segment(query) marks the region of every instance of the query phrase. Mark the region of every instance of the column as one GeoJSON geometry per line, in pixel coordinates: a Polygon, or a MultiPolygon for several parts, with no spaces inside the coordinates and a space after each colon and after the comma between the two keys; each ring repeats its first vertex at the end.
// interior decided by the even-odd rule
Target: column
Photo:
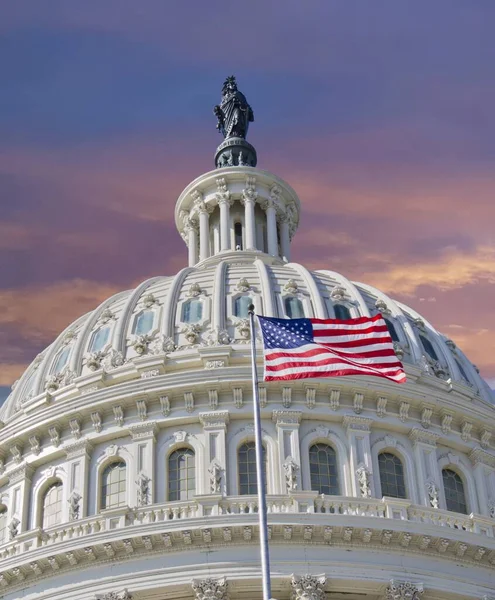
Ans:
{"type": "Polygon", "coordinates": [[[275,256],[279,255],[278,254],[278,238],[277,234],[276,213],[274,202],[271,199],[266,202],[265,206],[267,223],[267,232],[268,250],[268,254],[275,256]]]}
{"type": "Polygon", "coordinates": [[[154,484],[155,464],[155,446],[156,438],[155,436],[157,428],[156,422],[152,421],[129,426],[129,432],[132,438],[133,446],[132,453],[135,458],[135,470],[133,476],[136,487],[132,505],[143,507],[155,503],[155,488],[154,484]]]}
{"type": "Polygon", "coordinates": [[[69,507],[69,520],[75,520],[83,518],[88,515],[89,475],[89,470],[92,447],[88,441],[81,440],[65,448],[67,460],[66,467],[67,468],[68,484],[67,489],[64,494],[64,505],[69,507]]]}
{"type": "Polygon", "coordinates": [[[440,436],[434,433],[425,431],[418,428],[414,428],[410,431],[409,436],[413,443],[417,481],[418,485],[419,499],[419,503],[429,507],[433,507],[432,499],[435,494],[437,499],[440,488],[440,484],[441,476],[438,465],[436,451],[436,442],[440,436]]]}
{"type": "Polygon", "coordinates": [[[12,538],[19,534],[29,530],[29,500],[32,472],[32,468],[26,465],[22,465],[13,470],[9,475],[9,484],[10,488],[9,493],[10,500],[8,529],[12,538]]]}
{"type": "Polygon", "coordinates": [[[219,200],[220,214],[220,239],[221,245],[220,250],[222,251],[230,249],[230,209],[231,201],[227,198],[223,198],[219,200]]]}
{"type": "Polygon", "coordinates": [[[290,241],[289,224],[287,216],[284,215],[281,221],[280,229],[281,239],[281,251],[282,257],[286,258],[289,263],[290,261],[290,241]]]}
{"type": "Polygon", "coordinates": [[[370,437],[370,430],[373,419],[364,417],[348,415],[344,417],[343,424],[347,431],[347,435],[350,452],[350,473],[351,477],[352,495],[356,497],[367,497],[374,496],[374,487],[373,482],[370,437]]]}
{"type": "Polygon", "coordinates": [[[276,423],[277,429],[279,454],[280,466],[279,471],[282,475],[282,493],[293,492],[298,490],[302,490],[299,430],[302,415],[302,411],[280,410],[274,410],[272,414],[272,420],[276,423]]]}
{"type": "Polygon", "coordinates": [[[199,233],[195,224],[191,222],[186,229],[188,237],[188,263],[190,267],[195,265],[198,261],[198,242],[197,238],[199,233]]]}
{"type": "Polygon", "coordinates": [[[209,215],[205,204],[201,203],[198,207],[199,217],[199,226],[200,248],[200,261],[204,260],[209,257],[209,215]]]}
{"type": "Polygon", "coordinates": [[[229,421],[229,411],[200,412],[199,418],[203,428],[205,438],[206,464],[208,472],[208,483],[205,494],[227,496],[226,470],[227,464],[226,437],[227,425],[229,421]]]}
{"type": "Polygon", "coordinates": [[[243,190],[241,202],[245,205],[245,228],[246,250],[257,249],[256,239],[255,220],[255,205],[258,195],[256,191],[256,177],[247,177],[246,184],[246,188],[243,190]]]}
{"type": "MultiPolygon", "coordinates": [[[[494,471],[490,466],[491,461],[493,464],[493,457],[488,453],[478,448],[471,451],[470,458],[473,464],[473,473],[476,483],[477,498],[479,507],[478,509],[481,515],[490,516],[491,507],[490,506],[490,480],[494,471]]],[[[466,489],[465,491],[466,495],[470,492],[466,489]]]]}

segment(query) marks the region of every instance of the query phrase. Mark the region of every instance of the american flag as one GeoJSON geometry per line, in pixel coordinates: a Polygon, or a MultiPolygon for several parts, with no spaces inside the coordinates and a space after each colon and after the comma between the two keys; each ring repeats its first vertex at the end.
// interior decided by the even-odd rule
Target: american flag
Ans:
{"type": "Polygon", "coordinates": [[[373,317],[363,317],[346,320],[328,319],[283,319],[258,316],[263,337],[265,366],[264,381],[270,381],[333,376],[358,375],[367,375],[383,377],[398,383],[404,383],[406,378],[402,363],[397,359],[387,325],[380,314],[373,317]]]}

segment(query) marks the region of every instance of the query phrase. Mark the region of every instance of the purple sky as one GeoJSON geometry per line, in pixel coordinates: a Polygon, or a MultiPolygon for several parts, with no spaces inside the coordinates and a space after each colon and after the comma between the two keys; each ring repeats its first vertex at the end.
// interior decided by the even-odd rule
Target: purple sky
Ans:
{"type": "Polygon", "coordinates": [[[11,384],[30,361],[63,327],[116,291],[128,288],[151,275],[175,273],[186,261],[186,250],[173,225],[173,208],[180,191],[197,175],[213,168],[213,152],[220,142],[212,112],[226,75],[235,74],[256,115],[248,137],[258,150],[259,166],[285,177],[300,195],[304,207],[301,226],[293,244],[293,258],[309,267],[335,269],[351,278],[370,283],[416,308],[463,348],[495,386],[495,231],[495,46],[493,42],[494,0],[418,0],[414,2],[345,0],[255,2],[248,3],[105,0],[78,2],[39,0],[18,2],[0,1],[0,69],[2,84],[0,99],[0,340],[0,387],[11,384]]]}

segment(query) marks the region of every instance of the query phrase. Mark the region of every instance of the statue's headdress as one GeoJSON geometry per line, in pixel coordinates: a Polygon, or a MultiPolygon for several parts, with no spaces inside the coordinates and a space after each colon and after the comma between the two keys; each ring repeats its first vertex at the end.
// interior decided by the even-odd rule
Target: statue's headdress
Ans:
{"type": "Polygon", "coordinates": [[[223,85],[222,91],[223,95],[229,88],[233,88],[236,92],[237,90],[237,85],[235,76],[230,76],[228,77],[227,77],[223,85]]]}

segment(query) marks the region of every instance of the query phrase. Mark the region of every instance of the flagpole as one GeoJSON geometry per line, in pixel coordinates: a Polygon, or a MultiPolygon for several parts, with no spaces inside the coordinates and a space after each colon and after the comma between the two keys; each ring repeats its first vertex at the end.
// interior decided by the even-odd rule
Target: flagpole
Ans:
{"type": "Polygon", "coordinates": [[[249,319],[250,323],[251,345],[252,373],[253,400],[254,410],[255,440],[256,461],[258,489],[258,507],[262,577],[263,595],[263,600],[271,600],[270,564],[269,559],[267,518],[265,473],[264,471],[261,420],[259,400],[257,367],[256,362],[256,339],[254,315],[254,306],[252,303],[248,308],[249,319]]]}

